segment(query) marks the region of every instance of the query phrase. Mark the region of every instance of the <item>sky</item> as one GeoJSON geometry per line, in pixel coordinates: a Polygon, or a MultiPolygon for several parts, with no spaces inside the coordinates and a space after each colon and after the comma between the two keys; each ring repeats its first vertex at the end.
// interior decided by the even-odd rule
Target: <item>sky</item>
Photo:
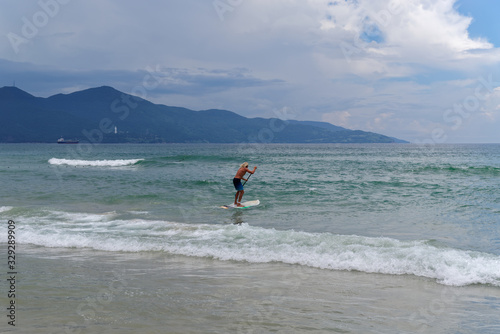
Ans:
{"type": "Polygon", "coordinates": [[[496,0],[134,0],[0,0],[0,87],[13,85],[34,95],[43,97],[106,85],[160,104],[190,108],[194,110],[227,109],[247,117],[257,117],[323,121],[348,128],[375,132],[417,143],[433,144],[450,143],[500,143],[500,21],[494,16],[500,12],[500,1],[496,0]]]}

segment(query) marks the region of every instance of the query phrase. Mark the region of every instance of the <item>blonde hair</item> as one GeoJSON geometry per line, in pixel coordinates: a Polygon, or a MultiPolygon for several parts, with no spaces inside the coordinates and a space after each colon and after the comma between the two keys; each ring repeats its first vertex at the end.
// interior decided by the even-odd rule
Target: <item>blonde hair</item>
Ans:
{"type": "Polygon", "coordinates": [[[240,167],[246,167],[244,168],[248,167],[249,163],[248,165],[248,162],[245,162],[241,164],[240,167]]]}

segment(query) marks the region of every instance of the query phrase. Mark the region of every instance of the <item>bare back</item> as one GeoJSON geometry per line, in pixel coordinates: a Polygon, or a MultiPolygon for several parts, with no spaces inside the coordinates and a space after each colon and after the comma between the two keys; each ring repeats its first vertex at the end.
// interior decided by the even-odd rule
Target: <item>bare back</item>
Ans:
{"type": "Polygon", "coordinates": [[[253,172],[248,169],[249,168],[244,167],[240,167],[237,172],[235,176],[235,178],[240,179],[242,179],[247,172],[251,173],[253,172]]]}

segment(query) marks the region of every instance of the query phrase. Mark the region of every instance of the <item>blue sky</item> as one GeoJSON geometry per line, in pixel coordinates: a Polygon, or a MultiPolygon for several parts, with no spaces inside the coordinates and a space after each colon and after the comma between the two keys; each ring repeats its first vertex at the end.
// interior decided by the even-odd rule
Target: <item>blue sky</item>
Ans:
{"type": "Polygon", "coordinates": [[[469,33],[472,38],[476,38],[481,37],[486,38],[497,47],[500,47],[500,21],[498,18],[498,13],[500,13],[500,1],[484,0],[458,0],[456,6],[458,11],[463,14],[473,18],[472,22],[468,29],[469,33]]]}
{"type": "Polygon", "coordinates": [[[350,128],[381,133],[419,143],[500,143],[500,25],[494,15],[500,12],[500,1],[492,0],[222,0],[143,1],[127,0],[32,0],[19,1],[0,0],[0,86],[14,84],[34,95],[42,97],[105,85],[163,104],[200,110],[214,108],[228,109],[247,117],[283,117],[301,120],[323,121],[350,128]]]}

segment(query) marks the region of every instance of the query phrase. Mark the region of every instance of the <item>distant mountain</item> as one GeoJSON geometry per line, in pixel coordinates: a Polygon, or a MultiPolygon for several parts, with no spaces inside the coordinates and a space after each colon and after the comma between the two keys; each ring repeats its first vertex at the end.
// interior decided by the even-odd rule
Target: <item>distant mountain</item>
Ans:
{"type": "Polygon", "coordinates": [[[291,120],[290,122],[303,124],[304,125],[309,125],[326,129],[332,131],[349,131],[351,130],[342,127],[331,124],[332,123],[313,121],[299,121],[291,120]]]}
{"type": "Polygon", "coordinates": [[[77,139],[82,142],[101,143],[156,143],[160,142],[183,143],[209,142],[214,143],[246,143],[250,142],[269,143],[392,143],[405,141],[374,133],[347,129],[323,122],[301,121],[287,121],[274,118],[247,118],[230,111],[214,109],[198,111],[177,107],[154,104],[144,99],[121,92],[111,87],[104,86],[66,94],[59,94],[46,98],[36,97],[15,87],[0,87],[0,142],[55,142],[61,136],[67,139],[77,139]]]}

